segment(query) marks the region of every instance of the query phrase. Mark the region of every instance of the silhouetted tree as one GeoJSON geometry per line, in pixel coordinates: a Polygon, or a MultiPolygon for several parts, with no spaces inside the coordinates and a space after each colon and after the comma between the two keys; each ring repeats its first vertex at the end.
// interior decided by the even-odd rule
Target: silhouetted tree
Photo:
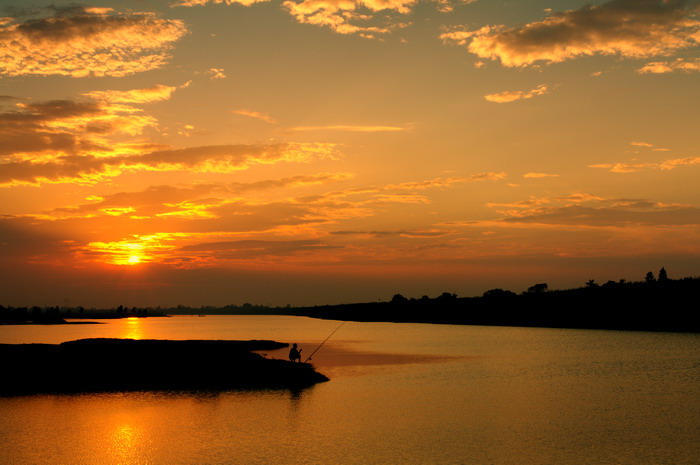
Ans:
{"type": "Polygon", "coordinates": [[[665,269],[665,268],[662,267],[659,272],[658,275],[658,281],[667,281],[668,279],[667,273],[665,269]]]}
{"type": "Polygon", "coordinates": [[[406,297],[401,294],[398,294],[398,293],[394,295],[391,300],[391,303],[398,304],[407,302],[408,300],[406,297]]]}
{"type": "Polygon", "coordinates": [[[443,292],[438,298],[438,299],[443,300],[454,300],[457,298],[457,294],[455,294],[447,292],[443,292]]]}
{"type": "Polygon", "coordinates": [[[483,297],[488,298],[495,298],[512,297],[518,295],[513,292],[508,290],[505,290],[498,288],[494,289],[492,289],[484,292],[483,297]]]}
{"type": "Polygon", "coordinates": [[[586,282],[586,287],[590,287],[591,288],[600,286],[594,281],[596,280],[592,279],[586,282]]]}
{"type": "Polygon", "coordinates": [[[548,290],[548,284],[546,283],[538,283],[528,288],[527,291],[529,293],[539,293],[544,292],[548,290]]]}
{"type": "Polygon", "coordinates": [[[655,278],[652,272],[650,271],[646,274],[645,278],[645,282],[649,283],[654,282],[655,282],[655,278]]]}

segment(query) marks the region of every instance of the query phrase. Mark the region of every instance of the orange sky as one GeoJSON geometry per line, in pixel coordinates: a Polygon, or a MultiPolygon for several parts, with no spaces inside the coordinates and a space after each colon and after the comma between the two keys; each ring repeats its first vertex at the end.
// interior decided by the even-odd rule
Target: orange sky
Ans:
{"type": "Polygon", "coordinates": [[[468,297],[498,287],[519,292],[540,281],[554,288],[581,287],[587,280],[638,280],[664,266],[672,278],[700,275],[700,151],[698,133],[700,98],[700,10],[697,0],[538,1],[464,0],[331,0],[200,0],[98,1],[87,4],[7,0],[0,9],[0,277],[0,304],[7,305],[125,305],[321,304],[389,299],[397,291],[412,298],[449,292],[468,297]]]}

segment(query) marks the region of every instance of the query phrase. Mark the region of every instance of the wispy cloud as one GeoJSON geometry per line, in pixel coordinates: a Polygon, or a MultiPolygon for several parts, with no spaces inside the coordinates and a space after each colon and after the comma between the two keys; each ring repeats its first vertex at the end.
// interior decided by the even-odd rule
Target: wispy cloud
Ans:
{"type": "Polygon", "coordinates": [[[125,172],[144,171],[186,171],[216,173],[229,173],[246,169],[254,165],[267,165],[284,162],[307,163],[320,158],[334,158],[337,152],[334,144],[314,143],[281,143],[269,145],[226,145],[193,147],[155,151],[130,155],[114,155],[98,157],[92,155],[55,157],[49,161],[23,161],[0,164],[0,186],[10,186],[24,184],[60,183],[75,182],[92,184],[108,178],[118,176],[125,172]]]}
{"type": "Polygon", "coordinates": [[[232,113],[253,118],[257,119],[273,124],[278,122],[267,113],[252,110],[244,109],[240,109],[238,110],[232,110],[232,113]]]}
{"type": "Polygon", "coordinates": [[[505,91],[498,93],[486,95],[484,98],[488,101],[496,103],[507,103],[519,100],[528,99],[548,93],[548,86],[543,84],[536,87],[536,88],[529,91],[505,91]]]}
{"type": "Polygon", "coordinates": [[[0,49],[4,50],[0,68],[0,73],[11,76],[28,75],[62,75],[74,77],[99,76],[123,76],[159,68],[166,64],[169,58],[168,51],[171,45],[188,32],[182,20],[170,20],[158,18],[155,14],[134,12],[118,13],[108,8],[95,8],[73,7],[63,11],[56,11],[53,16],[21,21],[13,19],[0,25],[0,49]]]}
{"type": "Polygon", "coordinates": [[[614,173],[633,173],[649,169],[669,171],[678,167],[696,165],[700,164],[700,157],[684,157],[682,158],[669,159],[658,162],[623,162],[598,164],[588,165],[592,168],[597,168],[606,169],[614,173]]]}
{"type": "Polygon", "coordinates": [[[180,6],[185,7],[202,6],[210,3],[213,4],[224,4],[228,5],[239,4],[246,6],[249,6],[253,4],[258,3],[269,1],[270,0],[181,0],[172,4],[171,6],[176,7],[180,6]]]}
{"type": "Polygon", "coordinates": [[[444,41],[465,45],[470,52],[482,58],[498,60],[507,67],[527,66],[538,62],[555,63],[579,57],[601,54],[636,58],[670,54],[680,49],[698,45],[700,30],[696,0],[610,0],[598,5],[588,5],[578,9],[553,14],[542,20],[511,28],[502,25],[485,26],[477,30],[461,30],[444,32],[441,37],[444,41]]]}
{"type": "Polygon", "coordinates": [[[375,125],[329,125],[325,126],[302,126],[289,128],[294,131],[330,131],[353,132],[396,132],[407,131],[408,127],[375,125]]]}
{"type": "Polygon", "coordinates": [[[224,79],[227,77],[225,73],[223,68],[212,68],[207,71],[207,75],[208,73],[211,79],[224,79]]]}
{"type": "Polygon", "coordinates": [[[225,184],[198,184],[187,186],[174,186],[166,185],[152,186],[140,191],[130,192],[121,192],[100,196],[94,196],[88,199],[89,203],[59,208],[46,213],[47,217],[52,219],[93,217],[97,214],[116,216],[138,217],[142,219],[169,216],[210,218],[214,216],[208,210],[232,200],[240,201],[240,195],[250,195],[251,193],[282,189],[287,193],[289,189],[332,184],[352,178],[350,173],[322,173],[315,175],[302,175],[245,183],[237,182],[225,184]]]}
{"type": "Polygon", "coordinates": [[[557,174],[546,173],[536,172],[528,172],[530,173],[525,173],[522,178],[540,178],[555,177],[559,177],[559,175],[557,174]]]}
{"type": "Polygon", "coordinates": [[[125,91],[108,90],[104,91],[93,91],[85,93],[82,95],[98,100],[102,100],[117,103],[129,103],[134,104],[151,103],[161,101],[168,100],[177,89],[189,86],[190,82],[188,82],[179,87],[175,86],[157,85],[149,88],[137,89],[125,91]]]}
{"type": "Polygon", "coordinates": [[[674,204],[665,204],[644,199],[619,199],[587,194],[574,194],[569,196],[547,197],[532,197],[527,200],[509,204],[488,204],[504,216],[502,222],[513,223],[546,224],[553,225],[606,226],[625,227],[667,225],[700,225],[700,209],[690,205],[674,204]]]}
{"type": "Polygon", "coordinates": [[[643,141],[632,141],[634,142],[630,142],[630,146],[637,147],[641,149],[650,149],[648,150],[663,152],[670,151],[671,149],[660,147],[656,147],[654,144],[643,141]]]}
{"type": "Polygon", "coordinates": [[[687,59],[679,58],[673,61],[661,61],[648,63],[636,72],[640,74],[664,74],[678,71],[683,72],[700,72],[700,58],[692,59],[687,59]]]}
{"type": "Polygon", "coordinates": [[[411,190],[422,190],[432,188],[442,188],[451,186],[457,184],[488,181],[499,181],[506,178],[507,174],[503,172],[486,172],[464,177],[449,177],[445,178],[441,177],[424,181],[408,182],[397,184],[386,185],[384,189],[411,190]]]}

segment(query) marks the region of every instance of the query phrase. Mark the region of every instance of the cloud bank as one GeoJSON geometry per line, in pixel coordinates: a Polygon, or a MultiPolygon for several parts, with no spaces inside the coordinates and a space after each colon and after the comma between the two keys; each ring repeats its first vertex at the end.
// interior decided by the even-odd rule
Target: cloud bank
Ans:
{"type": "Polygon", "coordinates": [[[465,45],[470,52],[480,57],[500,61],[502,65],[509,67],[519,67],[532,65],[538,62],[556,63],[582,56],[603,55],[615,55],[626,58],[637,58],[671,54],[681,49],[698,45],[700,41],[700,21],[698,17],[698,2],[694,0],[611,0],[599,5],[588,5],[578,9],[554,14],[542,20],[515,27],[507,27],[503,25],[485,26],[477,30],[466,30],[446,32],[440,36],[444,41],[465,45]]]}
{"type": "Polygon", "coordinates": [[[31,75],[61,75],[74,77],[103,76],[119,77],[159,68],[166,64],[169,58],[168,51],[172,44],[188,32],[182,20],[159,19],[155,14],[138,12],[118,13],[109,8],[94,8],[72,7],[62,10],[56,10],[54,16],[20,21],[10,18],[0,25],[0,48],[2,55],[0,62],[0,74],[12,76],[31,75]]]}

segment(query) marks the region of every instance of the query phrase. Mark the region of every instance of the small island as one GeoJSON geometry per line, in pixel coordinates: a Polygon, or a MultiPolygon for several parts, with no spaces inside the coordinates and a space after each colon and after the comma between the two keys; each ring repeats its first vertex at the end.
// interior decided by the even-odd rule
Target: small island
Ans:
{"type": "Polygon", "coordinates": [[[220,391],[246,389],[302,389],[329,379],[316,371],[312,365],[268,358],[256,352],[280,349],[289,346],[285,343],[263,340],[241,341],[215,340],[144,340],[122,339],[82,339],[58,344],[0,344],[0,357],[4,362],[4,374],[0,389],[0,395],[21,395],[45,393],[70,393],[155,390],[178,391],[220,391]]]}

